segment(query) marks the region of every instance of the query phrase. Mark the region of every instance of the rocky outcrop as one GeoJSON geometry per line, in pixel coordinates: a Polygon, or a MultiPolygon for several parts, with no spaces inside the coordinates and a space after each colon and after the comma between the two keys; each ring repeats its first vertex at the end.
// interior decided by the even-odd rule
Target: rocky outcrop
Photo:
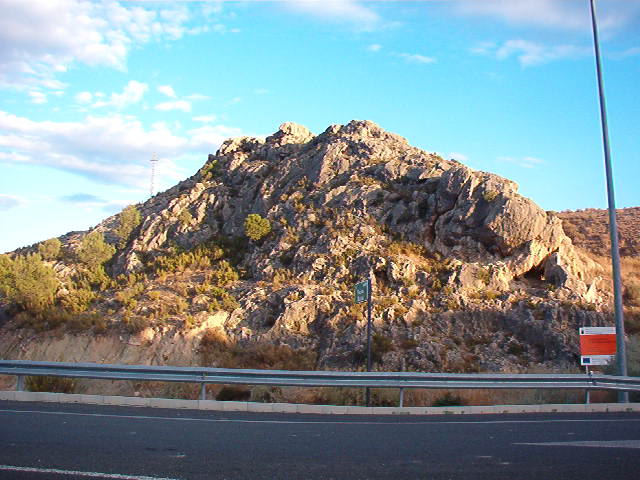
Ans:
{"type": "MultiPolygon", "coordinates": [[[[249,213],[258,213],[278,225],[284,219],[294,227],[319,220],[315,210],[329,208],[351,217],[362,229],[363,219],[388,229],[396,236],[424,246],[427,251],[466,263],[479,263],[499,277],[497,283],[505,288],[509,281],[534,269],[551,272],[545,263],[552,261],[556,272],[560,268],[565,273],[552,275],[554,283],[559,287],[581,275],[583,265],[579,263],[561,266],[552,255],[560,250],[572,252],[571,241],[564,235],[560,220],[538,207],[533,201],[519,195],[516,183],[495,175],[473,170],[454,161],[448,161],[410,146],[403,138],[386,132],[372,122],[354,121],[344,126],[334,125],[316,137],[304,127],[291,123],[284,123],[278,131],[264,140],[246,137],[226,141],[198,174],[144,204],[145,219],[139,234],[125,251],[121,252],[116,265],[117,273],[140,269],[139,254],[159,252],[173,244],[189,249],[217,235],[243,236],[243,221],[249,213]],[[187,224],[178,219],[185,209],[193,220],[187,224]]],[[[327,240],[321,234],[314,239],[317,246],[327,240]]],[[[273,242],[269,246],[276,249],[284,247],[273,242]]],[[[575,258],[571,252],[563,257],[575,258]]]]}
{"type": "MultiPolygon", "coordinates": [[[[125,248],[120,248],[110,266],[112,276],[131,273],[146,274],[147,289],[169,288],[166,280],[148,273],[154,258],[220,241],[235,252],[233,261],[242,278],[227,288],[239,303],[217,319],[216,327],[235,341],[282,343],[319,352],[319,365],[340,368],[359,362],[366,322],[361,307],[353,305],[350,288],[358,280],[371,276],[374,287],[376,332],[392,341],[378,352],[379,363],[395,369],[401,357],[420,370],[456,369],[461,370],[518,368],[530,362],[570,362],[577,349],[577,325],[605,323],[607,316],[599,311],[607,299],[597,288],[598,266],[574,249],[557,217],[539,208],[533,201],[518,194],[518,184],[493,174],[473,170],[459,163],[410,146],[405,139],[367,121],[353,121],[345,125],[333,125],[317,136],[301,125],[286,123],[265,139],[245,137],[225,141],[194,176],[138,206],[143,220],[125,248]],[[244,223],[251,213],[267,219],[272,231],[260,240],[247,240],[244,223]]],[[[190,323],[201,324],[214,297],[193,293],[207,281],[206,268],[185,273],[190,323]]],[[[114,216],[97,227],[113,242],[114,216]]],[[[142,315],[152,307],[141,300],[135,313],[142,315]]],[[[103,312],[114,302],[105,297],[103,312]]]]}

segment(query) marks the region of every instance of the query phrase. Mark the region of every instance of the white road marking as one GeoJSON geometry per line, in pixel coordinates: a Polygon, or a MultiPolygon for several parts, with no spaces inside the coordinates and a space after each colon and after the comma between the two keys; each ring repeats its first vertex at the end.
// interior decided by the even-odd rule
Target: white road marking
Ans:
{"type": "Polygon", "coordinates": [[[64,475],[71,475],[83,477],[112,479],[123,480],[179,480],[162,477],[155,477],[134,475],[114,474],[95,472],[90,472],[66,470],[47,468],[24,467],[5,465],[0,465],[0,471],[6,471],[25,472],[49,474],[64,475]]]}
{"type": "Polygon", "coordinates": [[[503,420],[459,421],[422,421],[398,422],[352,421],[271,420],[232,419],[222,418],[215,419],[209,418],[171,417],[136,415],[127,415],[73,412],[0,409],[0,413],[14,413],[71,416],[97,417],[148,420],[177,421],[219,423],[238,423],[291,424],[320,424],[343,425],[446,425],[507,424],[585,423],[640,422],[640,418],[620,419],[556,419],[534,420],[503,420]]]}
{"type": "Polygon", "coordinates": [[[588,441],[566,442],[555,442],[533,443],[516,443],[516,445],[552,446],[562,446],[585,447],[614,448],[623,448],[640,449],[640,440],[618,440],[614,441],[588,441]]]}

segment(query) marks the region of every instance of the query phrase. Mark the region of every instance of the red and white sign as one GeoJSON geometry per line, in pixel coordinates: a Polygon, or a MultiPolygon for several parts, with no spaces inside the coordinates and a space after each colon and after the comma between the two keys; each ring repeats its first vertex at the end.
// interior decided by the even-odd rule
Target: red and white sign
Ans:
{"type": "Polygon", "coordinates": [[[580,337],[580,343],[581,365],[604,365],[608,364],[616,353],[616,331],[615,327],[582,327],[579,329],[580,337]]]}

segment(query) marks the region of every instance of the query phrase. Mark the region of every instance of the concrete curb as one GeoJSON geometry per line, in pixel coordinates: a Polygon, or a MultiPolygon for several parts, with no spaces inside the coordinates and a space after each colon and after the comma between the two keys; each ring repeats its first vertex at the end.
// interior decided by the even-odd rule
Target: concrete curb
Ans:
{"type": "Polygon", "coordinates": [[[523,413],[565,413],[640,412],[640,403],[562,404],[522,405],[424,407],[376,407],[267,403],[241,402],[206,400],[194,400],[113,396],[34,392],[14,391],[0,391],[0,400],[13,401],[69,403],[180,409],[253,412],[354,415],[464,415],[523,413]]]}

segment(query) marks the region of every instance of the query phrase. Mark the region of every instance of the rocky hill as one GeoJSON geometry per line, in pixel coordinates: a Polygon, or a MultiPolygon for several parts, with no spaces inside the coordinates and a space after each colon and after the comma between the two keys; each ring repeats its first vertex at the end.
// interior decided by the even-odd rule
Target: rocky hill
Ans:
{"type": "Polygon", "coordinates": [[[20,250],[0,260],[0,285],[4,282],[4,309],[7,320],[0,330],[0,357],[60,360],[292,368],[363,369],[366,332],[364,305],[353,304],[353,284],[368,277],[372,278],[374,302],[374,354],[376,369],[436,371],[520,371],[536,365],[576,365],[578,326],[610,324],[609,295],[598,287],[603,268],[575,248],[563,230],[561,220],[518,193],[514,182],[414,148],[402,138],[366,121],[353,121],[345,125],[333,125],[317,136],[298,124],[286,123],[267,139],[241,138],[227,140],[193,177],[105,221],[89,232],[76,232],[60,238],[61,249],[52,241],[20,250]],[[47,277],[46,268],[55,271],[49,296],[36,301],[17,294],[18,269],[47,277]]]}

